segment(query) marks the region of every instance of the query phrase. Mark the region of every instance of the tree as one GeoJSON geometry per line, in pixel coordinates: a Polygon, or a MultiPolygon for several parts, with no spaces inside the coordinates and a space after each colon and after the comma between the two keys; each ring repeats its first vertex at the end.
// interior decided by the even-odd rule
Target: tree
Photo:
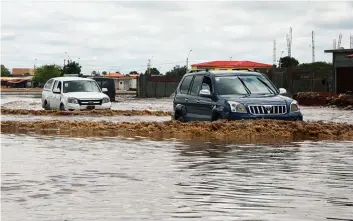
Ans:
{"type": "Polygon", "coordinates": [[[26,72],[25,74],[24,72],[24,76],[30,76],[30,73],[26,72]]]}
{"type": "Polygon", "coordinates": [[[50,79],[51,78],[57,77],[61,76],[61,67],[57,65],[53,64],[54,65],[44,65],[38,68],[36,68],[34,77],[32,79],[33,82],[38,83],[44,83],[50,79]]]}
{"type": "Polygon", "coordinates": [[[96,74],[98,73],[94,70],[95,71],[92,71],[91,75],[94,76],[98,75],[96,74]]]}
{"type": "Polygon", "coordinates": [[[70,61],[70,59],[67,64],[63,67],[62,72],[62,76],[66,74],[76,74],[80,75],[81,74],[81,70],[82,66],[78,65],[80,64],[74,61],[70,61]]]}
{"type": "MultiPolygon", "coordinates": [[[[160,75],[160,73],[158,69],[156,68],[150,68],[150,74],[153,75],[160,75]]],[[[145,74],[149,74],[148,68],[145,72],[145,74]]]]}
{"type": "Polygon", "coordinates": [[[283,68],[294,67],[298,66],[299,62],[298,60],[293,57],[285,56],[287,57],[281,57],[279,63],[280,63],[280,67],[283,68]]]}
{"type": "Polygon", "coordinates": [[[138,75],[140,74],[136,71],[131,71],[130,70],[129,75],[138,75]]]}
{"type": "Polygon", "coordinates": [[[327,70],[331,71],[333,67],[332,63],[325,62],[321,61],[317,61],[319,62],[309,63],[303,63],[299,65],[298,64],[298,68],[308,69],[319,70],[327,70]]]}
{"type": "Polygon", "coordinates": [[[10,72],[2,63],[1,65],[1,76],[6,77],[6,76],[10,76],[11,73],[10,72]]]}
{"type": "Polygon", "coordinates": [[[108,72],[104,71],[103,70],[102,75],[106,75],[107,73],[108,72]]]}
{"type": "Polygon", "coordinates": [[[181,76],[185,75],[187,70],[186,71],[186,66],[179,67],[181,66],[179,65],[177,65],[173,67],[173,69],[167,72],[166,71],[166,76],[181,76]]]}

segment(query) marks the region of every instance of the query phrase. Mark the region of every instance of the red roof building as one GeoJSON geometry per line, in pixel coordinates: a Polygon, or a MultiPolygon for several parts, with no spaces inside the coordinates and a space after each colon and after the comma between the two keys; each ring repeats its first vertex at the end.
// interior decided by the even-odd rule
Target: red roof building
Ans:
{"type": "Polygon", "coordinates": [[[192,64],[191,67],[193,69],[203,69],[207,68],[211,70],[223,70],[242,69],[252,69],[250,70],[259,69],[271,69],[273,66],[269,64],[259,63],[260,62],[246,61],[212,61],[208,62],[200,63],[196,64],[192,64]]]}

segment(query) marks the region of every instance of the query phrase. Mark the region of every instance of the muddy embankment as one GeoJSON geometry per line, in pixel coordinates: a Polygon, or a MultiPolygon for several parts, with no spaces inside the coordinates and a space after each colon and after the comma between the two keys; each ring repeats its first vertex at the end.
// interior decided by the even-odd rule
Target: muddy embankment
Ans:
{"type": "Polygon", "coordinates": [[[18,109],[14,109],[2,108],[1,110],[1,114],[4,115],[24,115],[47,116],[85,116],[83,115],[90,116],[171,116],[171,112],[161,111],[139,110],[102,110],[80,111],[69,111],[47,110],[34,110],[18,109]]]}
{"type": "Polygon", "coordinates": [[[297,100],[298,101],[300,105],[307,106],[321,106],[336,107],[342,109],[349,110],[353,110],[353,94],[339,94],[328,92],[300,92],[293,95],[293,99],[297,100]]]}
{"type": "Polygon", "coordinates": [[[31,122],[1,121],[1,133],[29,133],[65,135],[81,137],[96,136],[107,136],[111,137],[118,136],[126,136],[130,137],[139,136],[147,137],[151,139],[165,139],[174,138],[186,140],[229,141],[237,143],[277,143],[287,141],[312,140],[353,140],[353,125],[349,124],[339,123],[305,122],[295,122],[276,120],[256,120],[205,122],[201,122],[181,123],[177,121],[155,122],[123,122],[119,123],[103,122],[58,121],[52,121],[31,122]]]}

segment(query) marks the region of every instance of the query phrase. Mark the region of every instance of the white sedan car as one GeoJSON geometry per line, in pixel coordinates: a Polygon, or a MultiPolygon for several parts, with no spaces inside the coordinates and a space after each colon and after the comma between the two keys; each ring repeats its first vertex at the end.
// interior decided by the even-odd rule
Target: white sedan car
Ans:
{"type": "Polygon", "coordinates": [[[107,92],[107,88],[102,88],[102,91],[99,86],[95,80],[87,78],[75,77],[56,77],[48,80],[44,86],[42,94],[42,107],[47,110],[53,109],[66,110],[76,110],[107,109],[111,109],[111,104],[110,99],[107,95],[102,92],[107,92]]]}

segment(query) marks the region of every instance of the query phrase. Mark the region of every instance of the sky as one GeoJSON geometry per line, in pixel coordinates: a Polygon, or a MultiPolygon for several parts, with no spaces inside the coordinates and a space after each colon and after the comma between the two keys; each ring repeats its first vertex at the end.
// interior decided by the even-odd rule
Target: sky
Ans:
{"type": "Polygon", "coordinates": [[[90,74],[93,70],[102,71],[128,73],[133,70],[145,72],[149,58],[152,66],[165,73],[176,65],[185,65],[190,49],[189,64],[217,60],[246,60],[273,64],[273,41],[276,40],[276,58],[288,55],[286,36],[292,26],[292,55],[301,63],[312,62],[311,31],[315,32],[315,60],[331,62],[332,55],[324,53],[324,49],[333,49],[333,40],[342,33],[342,47],[350,48],[350,34],[353,34],[353,1],[270,1],[147,1],[63,0],[22,0],[1,0],[1,63],[10,69],[17,67],[31,67],[54,63],[62,66],[65,58],[80,62],[84,74],[90,74]]]}

